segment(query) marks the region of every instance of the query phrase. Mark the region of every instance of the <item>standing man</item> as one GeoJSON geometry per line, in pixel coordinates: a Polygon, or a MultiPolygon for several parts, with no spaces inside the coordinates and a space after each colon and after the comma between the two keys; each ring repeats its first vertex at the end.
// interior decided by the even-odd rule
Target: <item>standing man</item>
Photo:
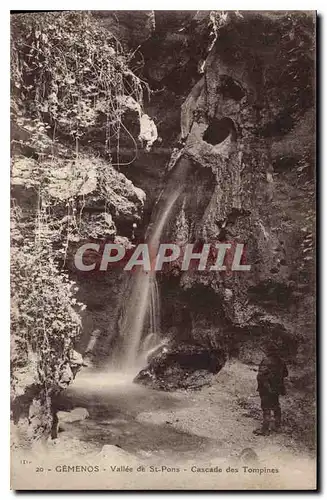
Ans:
{"type": "Polygon", "coordinates": [[[262,427],[253,431],[257,435],[269,435],[271,412],[274,414],[275,425],[274,430],[279,431],[281,424],[281,410],[278,396],[286,394],[284,378],[288,376],[288,371],[285,363],[281,358],[279,354],[279,348],[275,345],[270,345],[267,349],[266,357],[260,363],[257,377],[258,387],[257,389],[259,393],[261,401],[261,406],[263,413],[263,420],[262,427]]]}

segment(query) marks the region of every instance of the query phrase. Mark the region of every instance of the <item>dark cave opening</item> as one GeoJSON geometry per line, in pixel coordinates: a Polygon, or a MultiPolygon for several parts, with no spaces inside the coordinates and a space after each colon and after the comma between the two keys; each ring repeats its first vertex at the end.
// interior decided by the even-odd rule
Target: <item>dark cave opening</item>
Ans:
{"type": "Polygon", "coordinates": [[[227,99],[232,99],[236,101],[240,101],[245,95],[245,92],[241,85],[238,83],[232,78],[228,76],[224,76],[226,77],[222,77],[222,82],[219,88],[219,91],[222,96],[227,99]]]}
{"type": "Polygon", "coordinates": [[[208,127],[205,131],[203,136],[203,140],[212,145],[216,145],[221,144],[230,134],[233,141],[237,140],[236,139],[236,129],[233,120],[229,118],[225,117],[221,119],[213,118],[210,122],[208,127]]]}

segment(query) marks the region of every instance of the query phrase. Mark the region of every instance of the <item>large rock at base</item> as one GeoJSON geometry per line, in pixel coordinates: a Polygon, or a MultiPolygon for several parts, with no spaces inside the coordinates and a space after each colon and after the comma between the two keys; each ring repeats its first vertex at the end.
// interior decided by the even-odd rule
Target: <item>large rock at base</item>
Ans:
{"type": "Polygon", "coordinates": [[[226,358],[223,349],[212,349],[198,345],[184,344],[179,345],[173,344],[160,346],[148,359],[149,364],[145,369],[141,370],[134,380],[134,382],[143,384],[149,386],[154,389],[164,390],[168,391],[178,389],[198,389],[206,385],[211,385],[212,375],[218,373],[225,364],[226,358]]]}

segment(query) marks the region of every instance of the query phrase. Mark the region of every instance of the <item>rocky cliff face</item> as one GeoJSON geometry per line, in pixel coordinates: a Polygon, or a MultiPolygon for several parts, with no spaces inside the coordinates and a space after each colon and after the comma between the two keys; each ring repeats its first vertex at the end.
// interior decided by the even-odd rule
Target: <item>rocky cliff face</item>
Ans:
{"type": "MultiPolygon", "coordinates": [[[[170,317],[178,318],[182,307],[190,308],[188,337],[205,344],[224,341],[230,352],[255,361],[267,339],[274,339],[294,357],[297,351],[301,360],[303,350],[312,352],[314,343],[314,260],[313,251],[314,229],[314,19],[310,13],[222,13],[196,12],[178,13],[160,12],[140,14],[134,31],[124,13],[102,14],[104,22],[113,27],[116,14],[124,33],[124,43],[142,52],[142,74],[154,91],[146,110],[154,118],[161,142],[155,142],[151,154],[139,156],[129,176],[148,193],[154,184],[159,185],[164,167],[168,169],[180,161],[191,161],[192,169],[184,194],[165,233],[165,241],[192,242],[240,242],[246,245],[246,262],[252,266],[249,272],[219,273],[175,270],[160,277],[163,300],[163,329],[183,338],[185,328],[171,324],[170,317]]],[[[141,58],[136,52],[135,57],[138,62],[141,58]]]]}
{"type": "MultiPolygon", "coordinates": [[[[179,156],[193,162],[195,172],[189,183],[190,189],[186,192],[169,237],[174,241],[186,240],[195,242],[230,241],[244,243],[246,247],[246,260],[251,266],[251,271],[231,273],[180,272],[179,280],[180,295],[186,303],[191,300],[192,333],[206,343],[206,336],[226,340],[232,352],[252,350],[255,345],[263,347],[268,339],[274,339],[294,357],[297,347],[313,348],[314,303],[312,297],[314,282],[312,243],[314,236],[314,140],[313,97],[313,47],[307,37],[313,29],[313,22],[310,16],[297,16],[292,20],[287,15],[273,16],[263,14],[243,14],[228,21],[220,28],[218,36],[204,64],[204,75],[195,85],[181,107],[181,134],[185,143],[179,156]],[[306,45],[305,56],[298,53],[300,46],[306,45]],[[207,292],[205,305],[199,298],[207,292]],[[278,71],[285,64],[289,65],[282,72],[278,71]]],[[[165,286],[169,288],[169,277],[164,277],[165,286]]]]}

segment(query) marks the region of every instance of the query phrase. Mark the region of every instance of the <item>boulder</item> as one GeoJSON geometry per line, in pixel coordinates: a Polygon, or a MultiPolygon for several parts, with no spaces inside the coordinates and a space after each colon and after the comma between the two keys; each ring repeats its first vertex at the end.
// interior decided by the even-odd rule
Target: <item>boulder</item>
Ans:
{"type": "Polygon", "coordinates": [[[166,391],[180,389],[198,389],[206,385],[211,385],[212,375],[218,373],[225,364],[226,358],[223,349],[213,349],[199,345],[185,344],[176,345],[178,344],[171,343],[160,347],[149,356],[148,361],[148,365],[145,369],[141,370],[134,380],[134,382],[143,384],[155,389],[166,390],[166,391]]]}

